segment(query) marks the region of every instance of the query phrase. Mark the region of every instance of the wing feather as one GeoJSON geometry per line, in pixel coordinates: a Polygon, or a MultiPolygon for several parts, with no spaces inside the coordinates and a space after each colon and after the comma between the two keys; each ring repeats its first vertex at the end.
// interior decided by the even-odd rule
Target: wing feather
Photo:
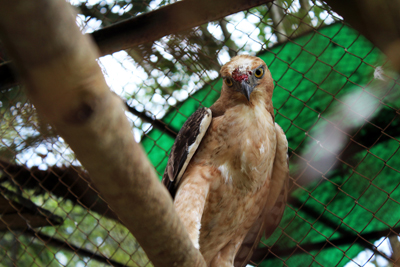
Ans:
{"type": "Polygon", "coordinates": [[[265,238],[268,239],[272,234],[279,224],[283,215],[287,200],[288,190],[289,167],[287,154],[288,148],[288,143],[285,134],[279,125],[275,123],[276,134],[277,140],[276,153],[271,180],[271,185],[270,190],[266,204],[260,216],[250,229],[242,243],[241,247],[236,255],[234,266],[237,267],[241,267],[246,266],[261,239],[263,233],[265,233],[265,238]]]}
{"type": "Polygon", "coordinates": [[[191,115],[182,127],[178,134],[170,153],[167,165],[163,177],[162,182],[167,188],[173,198],[179,185],[180,180],[203,138],[212,120],[212,111],[208,108],[201,108],[191,115]]]}

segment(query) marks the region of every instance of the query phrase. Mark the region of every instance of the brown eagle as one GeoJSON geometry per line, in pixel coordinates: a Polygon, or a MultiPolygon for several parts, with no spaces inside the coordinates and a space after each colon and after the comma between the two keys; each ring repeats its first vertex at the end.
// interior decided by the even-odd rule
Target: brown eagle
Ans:
{"type": "Polygon", "coordinates": [[[163,177],[163,181],[174,199],[174,205],[189,234],[194,246],[200,250],[208,266],[215,267],[246,266],[263,233],[268,238],[279,224],[285,207],[289,171],[287,157],[288,144],[284,132],[274,121],[272,98],[274,86],[270,72],[264,61],[256,57],[245,55],[235,57],[221,68],[220,73],[224,80],[220,98],[210,107],[197,110],[186,122],[180,131],[170,154],[168,164],[163,177]]]}

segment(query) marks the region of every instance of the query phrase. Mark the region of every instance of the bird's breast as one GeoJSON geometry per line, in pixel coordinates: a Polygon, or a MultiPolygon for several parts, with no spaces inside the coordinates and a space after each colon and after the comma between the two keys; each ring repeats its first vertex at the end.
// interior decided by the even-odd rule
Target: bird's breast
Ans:
{"type": "Polygon", "coordinates": [[[254,191],[261,187],[271,176],[273,162],[275,157],[276,145],[276,137],[274,123],[273,119],[268,111],[263,107],[255,106],[239,105],[226,111],[224,115],[213,119],[210,131],[204,143],[204,151],[208,151],[209,155],[205,155],[208,162],[219,170],[221,174],[221,178],[225,184],[254,191]]]}

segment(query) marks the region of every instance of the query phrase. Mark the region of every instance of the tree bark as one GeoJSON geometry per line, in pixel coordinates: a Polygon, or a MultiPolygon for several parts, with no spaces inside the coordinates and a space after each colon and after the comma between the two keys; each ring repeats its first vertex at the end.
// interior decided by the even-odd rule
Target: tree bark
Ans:
{"type": "Polygon", "coordinates": [[[193,247],[188,235],[174,209],[172,201],[166,189],[162,186],[142,149],[134,140],[129,123],[124,114],[123,104],[119,98],[111,93],[96,61],[99,53],[91,39],[82,35],[75,22],[75,15],[69,4],[62,0],[26,0],[14,1],[0,0],[0,32],[3,43],[8,50],[27,89],[28,96],[35,106],[41,118],[51,123],[60,135],[72,148],[83,165],[87,169],[100,192],[139,242],[155,266],[206,266],[198,250],[193,247]]]}

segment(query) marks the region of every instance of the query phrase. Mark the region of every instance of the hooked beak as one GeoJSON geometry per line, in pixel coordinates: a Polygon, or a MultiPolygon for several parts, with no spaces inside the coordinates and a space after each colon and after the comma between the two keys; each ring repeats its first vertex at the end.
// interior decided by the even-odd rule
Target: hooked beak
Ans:
{"type": "Polygon", "coordinates": [[[253,91],[255,87],[256,86],[252,84],[248,81],[243,80],[241,83],[241,90],[243,94],[244,94],[248,101],[250,101],[250,96],[253,91]]]}

